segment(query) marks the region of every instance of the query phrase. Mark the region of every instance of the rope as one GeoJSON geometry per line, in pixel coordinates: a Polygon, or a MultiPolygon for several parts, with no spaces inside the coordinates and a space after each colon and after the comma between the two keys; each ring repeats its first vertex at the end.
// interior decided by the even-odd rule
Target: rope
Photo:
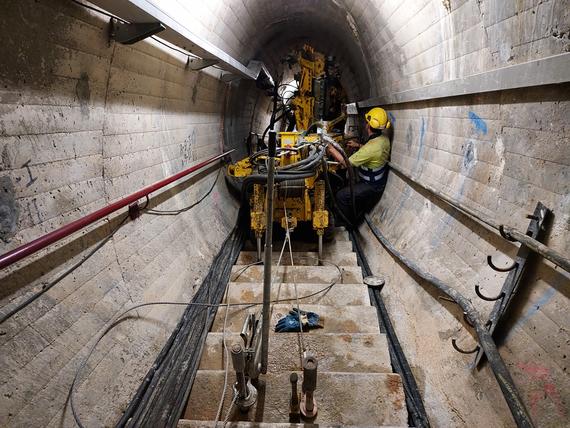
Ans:
{"type": "MultiPolygon", "coordinates": [[[[225,366],[224,383],[218,409],[215,420],[214,427],[218,427],[218,423],[222,413],[228,381],[229,367],[229,358],[230,360],[228,349],[226,342],[226,335],[227,321],[228,315],[230,308],[229,285],[226,291],[226,305],[227,303],[224,319],[224,323],[222,333],[222,343],[224,348],[226,359],[225,366]]],[[[229,410],[228,414],[224,422],[224,427],[229,417],[229,410]]],[[[235,396],[232,401],[232,403],[235,402],[235,396]]]]}
{"type": "MultiPolygon", "coordinates": [[[[293,270],[293,280],[295,297],[296,303],[299,322],[299,335],[298,333],[299,343],[300,363],[302,368],[303,356],[306,350],[303,333],[303,328],[301,318],[300,306],[299,302],[295,270],[293,270]]],[[[284,210],[286,225],[286,238],[284,244],[288,243],[291,266],[294,268],[294,264],[292,248],[288,218],[286,205],[284,200],[284,210]]],[[[287,193],[287,186],[286,191],[287,193]]]]}

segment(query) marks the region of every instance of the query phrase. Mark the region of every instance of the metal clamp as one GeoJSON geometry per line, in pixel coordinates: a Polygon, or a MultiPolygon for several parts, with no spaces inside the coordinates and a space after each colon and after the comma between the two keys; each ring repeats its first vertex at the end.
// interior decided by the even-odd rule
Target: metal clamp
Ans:
{"type": "Polygon", "coordinates": [[[160,22],[136,23],[128,23],[122,22],[114,18],[111,18],[110,32],[109,37],[119,43],[130,45],[149,37],[160,32],[165,30],[167,28],[160,22]]]}

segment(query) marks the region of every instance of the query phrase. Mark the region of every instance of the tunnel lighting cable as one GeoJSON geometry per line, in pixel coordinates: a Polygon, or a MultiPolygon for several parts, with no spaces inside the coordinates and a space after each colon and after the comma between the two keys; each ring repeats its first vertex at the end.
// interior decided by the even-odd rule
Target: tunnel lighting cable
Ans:
{"type": "MultiPolygon", "coordinates": [[[[125,319],[124,317],[130,312],[144,307],[160,305],[171,306],[193,306],[207,308],[215,308],[226,307],[229,311],[229,307],[244,307],[246,308],[258,306],[263,306],[263,302],[214,304],[210,303],[165,301],[163,302],[148,302],[137,304],[125,310],[111,320],[98,336],[77,369],[70,387],[68,398],[74,419],[77,425],[81,428],[85,427],[80,418],[75,405],[74,397],[77,389],[78,381],[89,359],[102,339],[116,326],[125,319]]],[[[333,262],[324,260],[322,261],[336,267],[339,272],[339,276],[332,281],[325,287],[313,293],[299,297],[300,301],[322,293],[325,294],[338,282],[342,274],[341,268],[333,262]]],[[[271,301],[272,304],[292,301],[293,299],[280,299],[271,301]]],[[[243,271],[252,266],[259,263],[253,263],[244,267],[243,271]]],[[[300,257],[304,259],[317,260],[309,257],[300,257]]]]}
{"type": "Polygon", "coordinates": [[[86,255],[83,257],[76,263],[54,279],[46,284],[42,285],[41,290],[35,293],[17,305],[5,314],[0,317],[0,325],[33,302],[69,275],[82,265],[105,245],[125,223],[129,217],[127,214],[114,229],[101,241],[86,255]]]}
{"type": "Polygon", "coordinates": [[[219,178],[221,174],[222,168],[219,168],[216,177],[214,181],[207,192],[196,201],[190,205],[180,209],[174,210],[157,210],[153,208],[149,208],[144,211],[146,214],[160,216],[176,216],[182,213],[186,212],[190,210],[202,202],[205,198],[209,196],[215,187],[219,178]]]}
{"type": "MultiPolygon", "coordinates": [[[[0,325],[30,304],[82,265],[86,261],[102,248],[116,233],[125,223],[128,219],[130,215],[126,215],[121,221],[112,231],[85,256],[78,262],[56,278],[48,283],[42,286],[41,290],[34,294],[17,305],[7,313],[0,316],[0,325]]],[[[179,210],[168,210],[142,209],[146,214],[153,215],[158,215],[175,216],[188,211],[198,205],[207,197],[211,194],[221,174],[221,167],[213,183],[207,192],[199,199],[190,205],[179,210]]],[[[147,198],[147,206],[148,204],[148,196],[147,198]]]]}

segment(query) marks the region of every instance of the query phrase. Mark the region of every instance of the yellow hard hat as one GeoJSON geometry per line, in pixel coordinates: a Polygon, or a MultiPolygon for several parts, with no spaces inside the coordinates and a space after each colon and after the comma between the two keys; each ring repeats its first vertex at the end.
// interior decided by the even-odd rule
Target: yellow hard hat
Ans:
{"type": "Polygon", "coordinates": [[[388,116],[386,111],[379,107],[375,107],[370,110],[365,114],[365,118],[370,127],[376,129],[385,129],[389,128],[391,124],[388,120],[388,116]]]}

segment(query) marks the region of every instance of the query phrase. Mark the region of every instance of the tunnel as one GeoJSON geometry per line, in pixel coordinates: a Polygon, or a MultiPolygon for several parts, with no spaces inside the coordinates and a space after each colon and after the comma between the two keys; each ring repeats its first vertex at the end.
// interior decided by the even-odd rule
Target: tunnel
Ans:
{"type": "MultiPolygon", "coordinates": [[[[247,205],[227,175],[227,166],[247,156],[252,137],[266,141],[273,109],[272,91],[259,83],[292,81],[294,72],[283,59],[307,45],[336,61],[348,111],[360,122],[372,107],[386,110],[391,126],[389,171],[383,193],[359,224],[340,230],[323,255],[335,258],[341,280],[321,299],[337,300],[335,311],[314,304],[325,328],[300,334],[308,344],[337,325],[343,345],[316,346],[318,417],[304,420],[325,426],[562,427],[570,416],[570,379],[567,370],[570,342],[570,3],[566,0],[91,0],[4,0],[0,12],[0,319],[0,425],[8,427],[105,426],[290,426],[290,372],[310,378],[291,357],[283,335],[271,332],[270,367],[297,365],[278,379],[269,377],[258,391],[256,419],[233,410],[232,387],[236,377],[226,339],[241,329],[229,320],[228,281],[243,292],[230,294],[235,305],[251,291],[234,276],[238,271],[252,282],[263,282],[262,264],[241,273],[255,249],[242,215],[247,205]],[[383,367],[381,372],[352,378],[357,367],[383,367]],[[383,349],[363,338],[373,330],[383,349]],[[353,310],[350,302],[360,296],[366,308],[353,310]],[[212,412],[200,422],[190,421],[207,408],[212,412]],[[224,375],[228,392],[218,408],[224,375]],[[207,367],[205,354],[216,358],[218,366],[207,367]]],[[[334,266],[299,266],[299,290],[330,275],[334,266]]],[[[272,269],[284,279],[292,265],[272,269]]],[[[288,238],[276,234],[274,252],[288,238]]],[[[305,401],[310,381],[303,382],[302,395],[305,401]]]]}

